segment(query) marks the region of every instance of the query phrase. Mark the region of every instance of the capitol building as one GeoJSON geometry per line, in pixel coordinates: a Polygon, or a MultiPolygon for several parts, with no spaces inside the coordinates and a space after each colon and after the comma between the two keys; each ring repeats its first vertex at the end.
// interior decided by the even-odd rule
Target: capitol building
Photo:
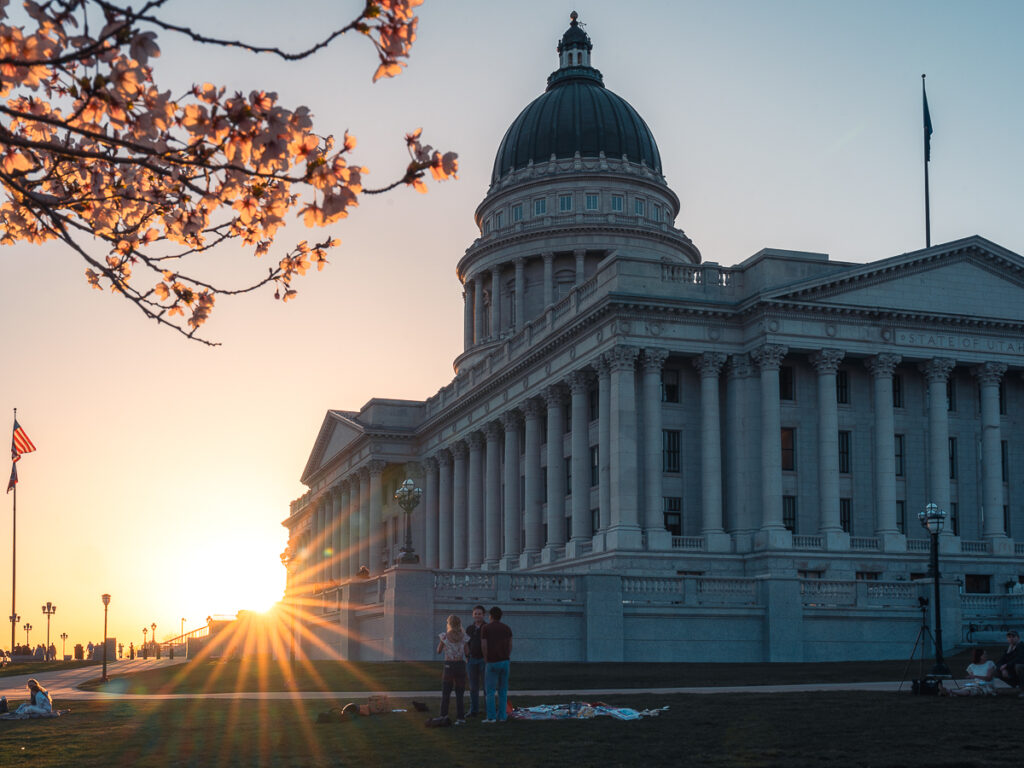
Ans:
{"type": "Polygon", "coordinates": [[[626,100],[607,89],[592,57],[594,44],[573,15],[545,91],[521,111],[498,144],[489,190],[474,214],[481,233],[453,267],[464,289],[463,352],[454,360],[454,379],[423,401],[373,399],[357,410],[328,410],[301,477],[309,491],[289,505],[286,600],[302,609],[296,642],[303,657],[375,660],[433,658],[433,638],[451,612],[468,620],[473,604],[500,605],[515,633],[515,658],[554,661],[809,661],[908,657],[923,618],[918,598],[933,596],[928,571],[930,540],[918,514],[931,502],[947,513],[939,540],[944,645],[997,640],[1024,619],[1024,444],[1024,258],[978,236],[864,263],[833,262],[826,254],[765,248],[732,267],[715,262],[681,229],[679,199],[663,178],[660,149],[644,120],[626,100]],[[395,491],[410,478],[423,494],[410,515],[395,500],[395,491]],[[404,551],[408,524],[415,557],[404,551]]]}

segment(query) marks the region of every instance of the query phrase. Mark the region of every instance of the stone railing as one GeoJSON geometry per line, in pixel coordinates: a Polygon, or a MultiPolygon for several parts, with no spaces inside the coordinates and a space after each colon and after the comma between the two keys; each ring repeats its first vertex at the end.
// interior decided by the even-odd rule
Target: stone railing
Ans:
{"type": "Polygon", "coordinates": [[[749,578],[685,577],[637,577],[627,576],[622,578],[622,597],[624,603],[636,603],[723,606],[754,605],[758,603],[757,580],[749,578]]]}
{"type": "Polygon", "coordinates": [[[985,541],[965,541],[961,540],[961,552],[967,554],[984,554],[988,552],[988,543],[985,541]]]}
{"type": "Polygon", "coordinates": [[[466,600],[477,601],[483,599],[496,599],[496,576],[492,573],[483,573],[460,571],[434,571],[434,592],[436,597],[446,599],[466,600]]]}
{"type": "Polygon", "coordinates": [[[916,584],[905,582],[869,582],[864,582],[868,602],[874,605],[901,605],[914,606],[918,604],[919,589],[916,584]]]}
{"type": "Polygon", "coordinates": [[[705,547],[705,540],[703,536],[672,536],[671,544],[672,550],[699,551],[704,551],[705,547]]]}
{"type": "Polygon", "coordinates": [[[875,551],[880,550],[879,539],[875,537],[850,537],[850,549],[860,551],[875,551]]]}
{"type": "Polygon", "coordinates": [[[576,577],[572,575],[550,574],[514,574],[511,576],[510,595],[512,600],[549,601],[572,601],[576,599],[576,577]]]}
{"type": "Polygon", "coordinates": [[[907,552],[919,552],[928,553],[930,550],[930,541],[927,539],[914,539],[908,538],[906,541],[907,552]]]}
{"type": "Polygon", "coordinates": [[[815,550],[823,548],[823,537],[819,535],[794,535],[792,538],[794,549],[815,550]]]}
{"type": "Polygon", "coordinates": [[[712,604],[719,603],[752,605],[758,603],[758,584],[755,579],[747,578],[731,578],[697,577],[697,588],[698,602],[702,604],[712,604]]]}
{"type": "Polygon", "coordinates": [[[663,262],[661,268],[661,278],[663,282],[672,282],[692,285],[722,287],[731,287],[734,280],[734,272],[728,269],[710,265],[694,266],[663,262]]]}
{"type": "Polygon", "coordinates": [[[1015,555],[1020,556],[1024,556],[1024,543],[1015,543],[1015,555]]]}
{"type": "Polygon", "coordinates": [[[355,581],[353,582],[353,597],[362,604],[367,605],[379,604],[384,602],[387,586],[387,577],[382,575],[362,583],[355,581]]]}
{"type": "Polygon", "coordinates": [[[805,607],[820,608],[852,607],[869,608],[887,607],[902,608],[918,607],[919,586],[911,582],[888,582],[863,580],[855,581],[836,581],[809,579],[801,581],[801,591],[802,601],[805,607]]]}
{"type": "Polygon", "coordinates": [[[856,582],[848,581],[837,581],[813,579],[801,580],[801,596],[803,604],[818,607],[852,606],[856,604],[857,593],[856,582]]]}

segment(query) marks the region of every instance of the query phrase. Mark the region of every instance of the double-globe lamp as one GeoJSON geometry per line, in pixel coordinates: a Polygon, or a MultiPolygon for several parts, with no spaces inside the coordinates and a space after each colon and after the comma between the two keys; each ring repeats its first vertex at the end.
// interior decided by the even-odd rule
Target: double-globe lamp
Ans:
{"type": "Polygon", "coordinates": [[[924,528],[929,532],[931,541],[929,575],[933,583],[935,638],[935,663],[930,673],[930,677],[951,677],[950,671],[943,658],[940,595],[940,580],[938,560],[938,538],[945,525],[946,512],[938,507],[936,503],[928,503],[918,515],[919,520],[924,528]]]}

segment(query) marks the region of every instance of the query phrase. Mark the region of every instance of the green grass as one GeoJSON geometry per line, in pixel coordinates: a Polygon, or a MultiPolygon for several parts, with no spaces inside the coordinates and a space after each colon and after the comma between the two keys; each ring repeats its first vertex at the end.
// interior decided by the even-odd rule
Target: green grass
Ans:
{"type": "MultiPolygon", "coordinates": [[[[998,727],[1019,715],[1019,701],[1005,694],[996,698],[928,698],[890,693],[834,692],[797,694],[644,695],[607,697],[608,702],[637,707],[670,705],[659,718],[625,723],[604,718],[587,721],[511,722],[495,726],[473,721],[463,728],[424,729],[425,713],[380,715],[340,724],[315,725],[315,715],[333,702],[196,700],[72,703],[73,712],[57,720],[0,722],[0,764],[45,768],[125,765],[134,768],[265,766],[269,768],[314,768],[342,766],[477,766],[495,761],[516,767],[547,766],[695,766],[725,767],[911,766],[946,767],[1019,766],[1020,747],[1014,732],[998,727]]],[[[513,703],[526,706],[542,700],[511,696],[513,703]]],[[[427,703],[436,714],[436,697],[427,703]]]]}
{"type": "MultiPolygon", "coordinates": [[[[276,662],[194,661],[179,665],[114,678],[106,687],[96,679],[81,686],[87,689],[134,693],[202,693],[242,691],[379,691],[432,690],[439,687],[441,662],[351,662],[321,661],[296,663],[294,675],[276,662]]],[[[833,663],[770,663],[742,664],[670,663],[547,663],[512,662],[510,679],[512,690],[556,690],[861,682],[901,680],[907,660],[833,663]]],[[[947,660],[953,670],[962,671],[970,661],[965,653],[947,660]]],[[[918,676],[919,664],[915,661],[907,676],[918,676]]]]}
{"type": "Polygon", "coordinates": [[[102,664],[97,661],[57,661],[41,662],[23,662],[8,665],[0,669],[0,677],[6,677],[30,674],[40,674],[44,675],[49,672],[59,671],[102,664]]]}

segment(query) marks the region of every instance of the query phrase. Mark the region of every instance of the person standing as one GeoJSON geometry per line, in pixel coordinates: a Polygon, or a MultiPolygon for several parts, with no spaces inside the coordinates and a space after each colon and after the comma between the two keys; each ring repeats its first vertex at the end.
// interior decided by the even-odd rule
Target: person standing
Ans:
{"type": "Polygon", "coordinates": [[[464,702],[464,694],[466,682],[466,654],[467,638],[458,615],[450,615],[447,620],[447,631],[440,634],[437,652],[444,654],[443,680],[441,710],[441,717],[447,717],[449,709],[450,696],[454,687],[456,697],[457,725],[465,725],[464,702]]]}
{"type": "Polygon", "coordinates": [[[512,630],[501,621],[503,613],[500,607],[494,606],[489,610],[490,622],[481,628],[481,643],[485,664],[485,689],[487,718],[484,723],[506,722],[507,718],[507,700],[512,642],[512,630]]]}
{"type": "Polygon", "coordinates": [[[480,713],[479,704],[479,695],[484,676],[485,664],[481,642],[481,631],[485,623],[485,608],[478,604],[472,610],[473,622],[466,630],[468,639],[467,654],[467,667],[470,698],[470,708],[469,717],[478,717],[480,713]]]}

